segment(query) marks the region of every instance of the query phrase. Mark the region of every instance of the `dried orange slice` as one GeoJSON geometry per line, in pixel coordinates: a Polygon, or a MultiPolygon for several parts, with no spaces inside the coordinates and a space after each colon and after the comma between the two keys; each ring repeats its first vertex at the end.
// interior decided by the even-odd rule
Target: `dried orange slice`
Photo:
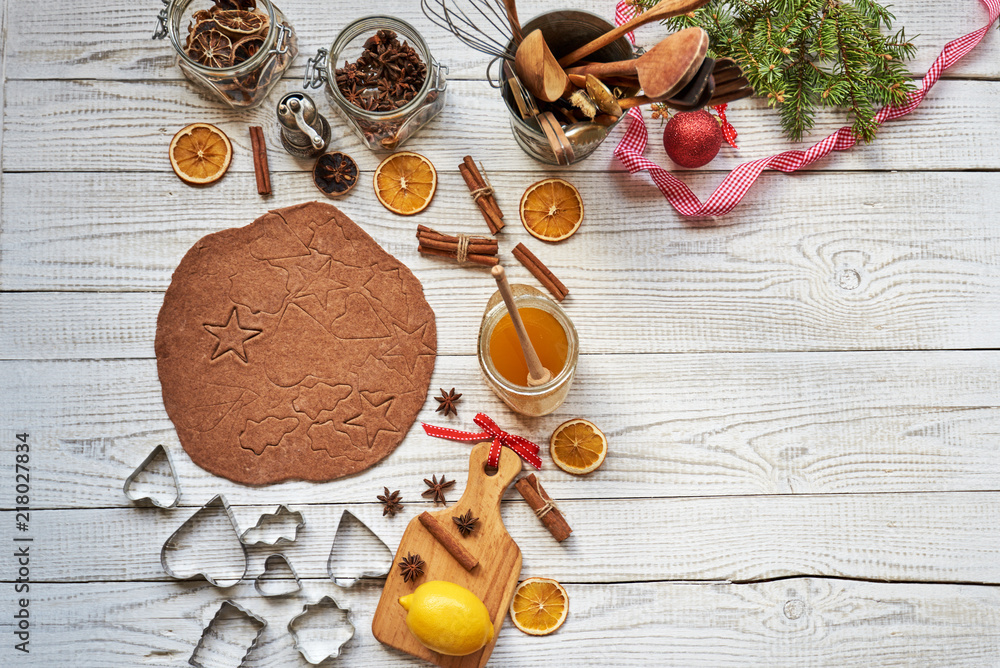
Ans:
{"type": "Polygon", "coordinates": [[[192,38],[187,54],[207,67],[212,68],[226,68],[232,65],[233,48],[230,38],[217,30],[213,28],[203,32],[198,32],[196,27],[197,34],[192,38]]]}
{"type": "Polygon", "coordinates": [[[524,580],[519,584],[514,593],[510,608],[511,619],[516,627],[523,632],[532,635],[547,635],[557,630],[564,622],[568,614],[568,594],[561,584],[554,579],[535,577],[524,580]]]}
{"type": "Polygon", "coordinates": [[[233,44],[233,65],[239,64],[254,56],[260,49],[264,42],[264,37],[257,35],[249,35],[239,40],[233,44]]]}
{"type": "Polygon", "coordinates": [[[205,185],[213,183],[221,178],[229,168],[232,157],[232,146],[228,137],[219,129],[211,124],[194,123],[177,132],[170,143],[169,152],[171,165],[178,177],[187,183],[195,185],[205,185]]]}
{"type": "Polygon", "coordinates": [[[237,9],[222,11],[217,13],[212,17],[216,23],[226,34],[236,37],[261,33],[268,27],[268,19],[267,15],[252,11],[246,11],[237,9]]]}
{"type": "Polygon", "coordinates": [[[558,426],[550,438],[550,455],[558,467],[571,474],[582,475],[596,470],[605,460],[607,452],[607,440],[603,432],[590,421],[583,419],[572,419],[558,426]]]}
{"type": "Polygon", "coordinates": [[[527,231],[538,239],[553,242],[564,240],[576,232],[579,228],[584,216],[584,205],[578,190],[571,183],[559,178],[550,178],[538,182],[529,187],[522,196],[520,204],[520,215],[522,223],[527,231]]]}
{"type": "Polygon", "coordinates": [[[387,157],[377,168],[374,175],[374,187],[377,198],[388,210],[401,215],[411,215],[421,212],[429,205],[436,191],[437,177],[435,168],[427,158],[412,152],[400,152],[387,157]]]}

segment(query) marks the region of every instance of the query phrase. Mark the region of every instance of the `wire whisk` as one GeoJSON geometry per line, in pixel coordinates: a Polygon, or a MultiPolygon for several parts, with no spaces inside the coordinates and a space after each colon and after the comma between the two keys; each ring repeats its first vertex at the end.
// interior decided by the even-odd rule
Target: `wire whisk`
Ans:
{"type": "Polygon", "coordinates": [[[484,54],[513,61],[515,53],[514,37],[505,5],[501,0],[421,0],[422,11],[431,22],[455,35],[461,42],[484,54]],[[481,28],[488,23],[493,30],[481,28]]]}

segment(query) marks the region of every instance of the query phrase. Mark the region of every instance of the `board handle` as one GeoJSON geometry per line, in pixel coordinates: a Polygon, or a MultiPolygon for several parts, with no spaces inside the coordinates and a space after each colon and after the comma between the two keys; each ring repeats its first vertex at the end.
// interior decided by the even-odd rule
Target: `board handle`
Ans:
{"type": "Polygon", "coordinates": [[[496,471],[487,469],[487,462],[491,443],[484,442],[476,445],[470,455],[469,475],[465,492],[462,498],[481,499],[482,508],[499,508],[501,499],[505,491],[514,479],[522,470],[522,460],[515,452],[502,449],[496,471]]]}

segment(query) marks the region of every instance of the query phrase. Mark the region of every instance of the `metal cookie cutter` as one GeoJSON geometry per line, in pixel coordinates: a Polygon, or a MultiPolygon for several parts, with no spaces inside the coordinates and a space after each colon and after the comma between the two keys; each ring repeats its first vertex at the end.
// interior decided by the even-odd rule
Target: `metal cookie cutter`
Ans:
{"type": "Polygon", "coordinates": [[[377,578],[387,575],[392,567],[394,558],[393,553],[383,541],[352,513],[348,510],[344,510],[341,516],[328,559],[327,564],[328,577],[341,587],[350,587],[360,579],[368,577],[377,578]],[[351,572],[345,577],[337,578],[334,571],[335,565],[335,554],[337,550],[337,542],[345,531],[345,522],[349,518],[375,540],[378,544],[373,549],[384,554],[387,564],[384,568],[376,561],[379,555],[369,552],[372,560],[358,572],[351,572]],[[369,564],[376,563],[374,567],[369,564]]]}
{"type": "Polygon", "coordinates": [[[287,627],[296,648],[305,660],[312,665],[317,665],[331,658],[338,658],[342,648],[355,635],[355,627],[351,621],[350,610],[340,607],[332,597],[324,596],[316,604],[305,604],[303,611],[290,620],[287,627]],[[310,616],[319,614],[324,608],[338,615],[340,623],[332,627],[327,621],[312,628],[302,628],[310,616]],[[305,646],[313,643],[320,644],[323,648],[317,651],[305,646]]]}
{"type": "Polygon", "coordinates": [[[293,543],[297,538],[298,532],[305,526],[304,517],[300,512],[290,510],[287,506],[280,504],[273,513],[266,513],[261,515],[254,527],[248,529],[240,536],[240,540],[246,545],[265,545],[272,546],[284,543],[293,543]],[[286,518],[293,519],[296,523],[290,539],[281,533],[273,540],[268,541],[264,537],[265,529],[277,524],[279,528],[286,518]],[[251,536],[257,534],[261,536],[251,543],[251,536]]]}
{"type": "Polygon", "coordinates": [[[174,508],[178,505],[180,494],[179,481],[168,450],[162,444],[158,444],[135,470],[124,481],[123,492],[127,498],[138,505],[147,506],[154,506],[166,509],[174,508]],[[139,495],[132,489],[135,479],[154,463],[161,459],[165,461],[173,482],[173,495],[161,501],[154,494],[139,495]]]}
{"type": "Polygon", "coordinates": [[[259,595],[267,597],[285,596],[300,591],[302,587],[300,578],[288,559],[282,554],[276,553],[268,556],[265,561],[263,572],[254,579],[254,586],[259,595]],[[289,585],[285,585],[286,577],[282,577],[280,570],[287,570],[294,582],[289,585]]]}
{"type": "MultiPolygon", "coordinates": [[[[230,613],[245,617],[256,630],[254,637],[246,651],[240,659],[238,665],[242,667],[250,654],[258,644],[267,624],[266,620],[244,608],[231,600],[226,600],[222,604],[207,627],[203,631],[202,635],[194,651],[188,661],[189,665],[199,668],[207,668],[202,659],[198,654],[211,654],[212,650],[206,648],[208,644],[205,638],[212,638],[215,630],[213,628],[225,614],[230,613]]],[[[213,661],[210,665],[216,665],[213,661]]]]}
{"type": "Polygon", "coordinates": [[[221,588],[227,588],[239,583],[245,577],[248,567],[248,555],[246,547],[241,540],[237,524],[230,507],[224,496],[216,495],[182,524],[167,540],[161,549],[160,559],[162,568],[166,574],[175,579],[186,580],[201,576],[212,585],[221,588]],[[243,560],[243,570],[241,575],[234,580],[217,578],[199,570],[189,573],[179,573],[169,565],[169,555],[188,546],[184,545],[180,542],[184,535],[201,520],[199,516],[215,508],[222,508],[227,516],[234,532],[233,537],[242,550],[243,560]]]}

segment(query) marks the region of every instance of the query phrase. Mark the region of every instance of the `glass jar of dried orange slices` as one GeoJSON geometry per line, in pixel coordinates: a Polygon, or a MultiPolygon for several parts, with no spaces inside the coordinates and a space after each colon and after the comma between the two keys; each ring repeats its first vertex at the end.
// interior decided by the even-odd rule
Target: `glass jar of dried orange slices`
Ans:
{"type": "Polygon", "coordinates": [[[260,104],[288,68],[297,52],[296,35],[283,13],[268,0],[163,0],[165,5],[158,18],[159,23],[153,39],[168,37],[178,56],[178,65],[188,79],[234,108],[250,108],[260,104]]]}

